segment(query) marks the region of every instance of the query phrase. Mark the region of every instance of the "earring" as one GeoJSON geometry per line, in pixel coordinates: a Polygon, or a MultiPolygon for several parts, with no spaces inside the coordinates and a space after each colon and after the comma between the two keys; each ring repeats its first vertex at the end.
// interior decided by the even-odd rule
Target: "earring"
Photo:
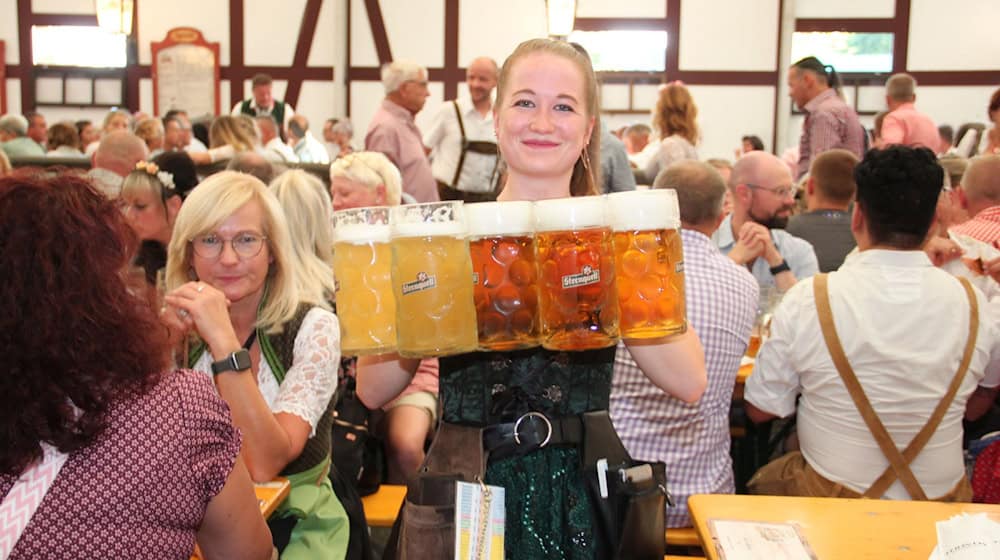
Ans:
{"type": "Polygon", "coordinates": [[[581,155],[583,166],[585,170],[589,172],[590,168],[589,155],[587,147],[584,147],[583,151],[581,155]]]}

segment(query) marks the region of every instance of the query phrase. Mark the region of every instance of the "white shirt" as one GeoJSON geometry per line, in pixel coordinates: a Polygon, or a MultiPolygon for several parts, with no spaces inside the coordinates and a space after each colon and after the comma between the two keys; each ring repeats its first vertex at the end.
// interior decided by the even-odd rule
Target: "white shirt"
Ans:
{"type": "MultiPolygon", "coordinates": [[[[461,154],[461,132],[454,105],[449,101],[440,107],[429,131],[424,137],[424,144],[431,149],[432,171],[435,179],[456,189],[467,192],[489,192],[493,189],[492,180],[497,160],[497,156],[467,152],[457,186],[452,184],[461,154]]],[[[492,110],[484,117],[475,108],[470,98],[462,98],[457,101],[468,141],[484,141],[496,143],[492,110]]]]}
{"type": "Polygon", "coordinates": [[[265,144],[264,149],[264,157],[270,161],[287,163],[291,162],[293,163],[299,161],[298,157],[293,149],[282,141],[279,137],[275,137],[265,144]]]}
{"type": "MultiPolygon", "coordinates": [[[[640,152],[628,155],[630,162],[638,169],[642,170],[646,168],[650,161],[658,155],[660,150],[660,140],[650,140],[647,144],[640,152]]],[[[651,183],[653,178],[650,178],[650,185],[651,183]]]]}
{"type": "MultiPolygon", "coordinates": [[[[957,370],[968,336],[968,301],[957,279],[934,267],[922,251],[866,250],[849,256],[842,267],[829,275],[829,297],[837,333],[850,363],[871,404],[901,451],[917,435],[946,391],[957,370]]],[[[860,492],[865,492],[888,465],[833,365],[819,327],[811,279],[800,280],[785,296],[772,318],[771,336],[762,347],[745,388],[745,399],[761,410],[785,418],[796,411],[796,395],[802,393],[798,405],[798,430],[803,456],[820,475],[860,492]]],[[[962,421],[967,400],[977,384],[987,387],[1000,385],[1000,322],[990,316],[984,296],[976,290],[980,309],[980,325],[975,349],[968,372],[936,432],[910,466],[928,497],[937,497],[949,493],[964,473],[962,449],[962,421]]],[[[898,479],[884,496],[890,499],[910,499],[898,479]]]]}
{"type": "Polygon", "coordinates": [[[324,145],[315,138],[309,131],[305,131],[305,136],[296,143],[294,147],[294,152],[300,162],[305,163],[316,163],[327,164],[330,162],[329,155],[324,145]]]}
{"type": "MultiPolygon", "coordinates": [[[[333,313],[315,306],[305,315],[294,341],[293,350],[293,364],[286,372],[283,382],[279,385],[266,360],[261,358],[257,374],[257,383],[262,396],[273,413],[283,412],[295,415],[309,423],[312,429],[310,437],[315,435],[316,426],[324,413],[337,386],[340,361],[340,336],[338,319],[333,313]]],[[[210,352],[206,351],[192,368],[210,375],[213,358],[210,352]]]]}

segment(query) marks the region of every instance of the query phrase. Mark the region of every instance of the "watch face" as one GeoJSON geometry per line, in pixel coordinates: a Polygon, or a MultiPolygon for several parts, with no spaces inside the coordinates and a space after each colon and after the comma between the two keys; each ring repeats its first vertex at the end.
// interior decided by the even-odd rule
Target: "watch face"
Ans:
{"type": "Polygon", "coordinates": [[[249,353],[246,349],[241,349],[233,354],[232,356],[236,371],[243,371],[251,368],[251,361],[249,353]]]}

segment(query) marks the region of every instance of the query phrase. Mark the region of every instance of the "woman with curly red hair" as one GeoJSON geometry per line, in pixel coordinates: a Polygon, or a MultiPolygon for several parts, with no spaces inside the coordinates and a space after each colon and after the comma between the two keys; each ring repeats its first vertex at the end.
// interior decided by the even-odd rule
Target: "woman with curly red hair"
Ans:
{"type": "Polygon", "coordinates": [[[238,457],[241,436],[232,426],[229,411],[204,376],[186,370],[163,374],[168,349],[164,330],[151,309],[127,290],[124,271],[137,242],[117,207],[80,178],[64,175],[50,178],[8,177],[0,180],[0,269],[5,272],[0,288],[0,347],[5,363],[0,375],[0,517],[12,522],[0,526],[0,556],[13,560],[35,558],[184,558],[190,555],[197,537],[206,557],[269,558],[272,551],[268,531],[259,513],[246,468],[238,457]],[[24,485],[29,480],[40,481],[43,491],[24,485]]]}

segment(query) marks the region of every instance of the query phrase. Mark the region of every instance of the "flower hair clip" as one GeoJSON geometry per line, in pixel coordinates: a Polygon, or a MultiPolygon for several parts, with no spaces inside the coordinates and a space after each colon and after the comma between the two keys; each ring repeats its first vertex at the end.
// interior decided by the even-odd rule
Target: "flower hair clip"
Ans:
{"type": "Polygon", "coordinates": [[[163,187],[171,191],[176,190],[173,174],[165,171],[161,171],[155,163],[146,161],[140,161],[136,163],[135,169],[143,171],[150,175],[154,175],[161,183],[163,187]]]}

